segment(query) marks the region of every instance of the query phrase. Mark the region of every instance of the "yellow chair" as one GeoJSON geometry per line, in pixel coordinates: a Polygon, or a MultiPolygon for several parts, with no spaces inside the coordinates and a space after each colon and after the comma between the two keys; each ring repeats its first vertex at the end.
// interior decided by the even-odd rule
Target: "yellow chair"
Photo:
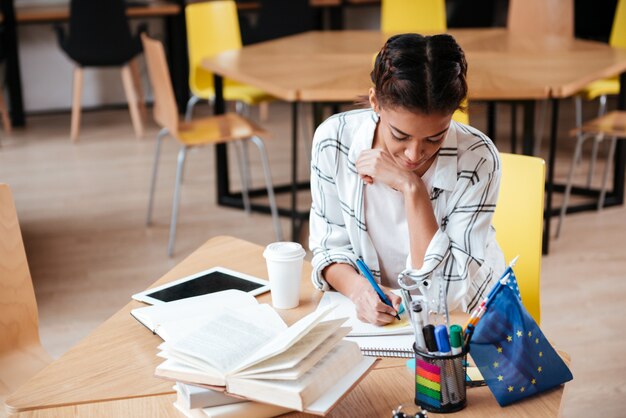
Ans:
{"type": "Polygon", "coordinates": [[[445,32],[447,29],[446,19],[445,0],[382,0],[381,7],[381,31],[390,33],[427,32],[445,32]]]}
{"type": "Polygon", "coordinates": [[[538,324],[540,323],[540,286],[543,224],[545,172],[545,163],[542,159],[534,157],[501,153],[502,173],[499,198],[493,220],[497,239],[508,262],[518,255],[520,256],[514,270],[517,278],[523,302],[526,308],[538,324]]]}
{"type": "MultiPolygon", "coordinates": [[[[201,99],[205,99],[213,103],[215,95],[213,74],[201,67],[202,59],[225,51],[241,49],[242,44],[235,0],[221,0],[195,3],[190,4],[185,8],[190,72],[189,81],[192,96],[188,102],[186,110],[186,121],[191,119],[194,105],[201,99]]],[[[237,102],[238,114],[242,109],[242,104],[249,105],[256,105],[272,99],[272,97],[258,88],[225,79],[223,90],[224,99],[237,102]]]]}
{"type": "MultiPolygon", "coordinates": [[[[260,136],[267,133],[243,116],[233,113],[228,113],[183,123],[178,121],[178,111],[163,47],[160,42],[142,34],[143,47],[154,97],[154,119],[162,128],[158,135],[150,191],[146,225],[151,225],[154,194],[162,139],[166,136],[171,136],[181,144],[179,151],[168,247],[168,255],[172,257],[173,253],[183,170],[188,149],[192,147],[233,142],[239,146],[250,140],[260,151],[270,206],[277,240],[282,240],[282,232],[277,210],[266,148],[260,136]]],[[[241,158],[242,150],[237,147],[242,181],[242,191],[246,212],[250,210],[247,181],[249,177],[247,164],[243,164],[241,158]]]]}
{"type": "MultiPolygon", "coordinates": [[[[0,409],[3,405],[6,397],[39,371],[49,364],[52,359],[40,344],[37,305],[16,211],[10,188],[5,184],[0,184],[0,409]]],[[[4,416],[1,408],[0,416],[4,416]]]]}
{"type": "Polygon", "coordinates": [[[465,109],[465,111],[458,110],[454,112],[452,119],[457,122],[462,124],[469,125],[469,115],[468,102],[465,98],[462,104],[462,105],[465,109]]]}
{"type": "MultiPolygon", "coordinates": [[[[576,122],[576,126],[579,130],[583,124],[582,107],[583,100],[592,100],[599,98],[598,118],[606,113],[607,95],[619,95],[620,87],[619,77],[614,77],[595,81],[587,85],[580,93],[575,96],[576,122]]],[[[609,43],[612,47],[626,49],[626,0],[619,0],[615,12],[609,43]]],[[[592,152],[587,180],[587,186],[590,187],[593,178],[599,143],[603,140],[603,135],[598,135],[593,142],[592,147],[592,152]]],[[[577,140],[581,141],[580,134],[577,140]]]]}

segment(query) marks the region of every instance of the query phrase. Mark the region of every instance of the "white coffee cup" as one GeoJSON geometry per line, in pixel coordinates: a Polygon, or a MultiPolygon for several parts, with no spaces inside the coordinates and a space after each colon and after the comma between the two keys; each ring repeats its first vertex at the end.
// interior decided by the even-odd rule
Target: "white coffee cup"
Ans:
{"type": "Polygon", "coordinates": [[[297,307],[299,304],[300,287],[303,263],[305,251],[299,243],[291,242],[275,242],[267,246],[263,254],[266,260],[270,285],[272,301],[272,305],[278,309],[289,309],[297,307]]]}

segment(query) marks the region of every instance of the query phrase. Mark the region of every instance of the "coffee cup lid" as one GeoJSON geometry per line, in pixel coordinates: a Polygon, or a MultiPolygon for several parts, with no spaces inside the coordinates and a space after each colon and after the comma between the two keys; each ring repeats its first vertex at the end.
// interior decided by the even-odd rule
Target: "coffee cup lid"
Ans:
{"type": "Polygon", "coordinates": [[[263,255],[267,259],[269,258],[275,260],[289,260],[296,259],[304,257],[306,253],[302,246],[298,243],[294,242],[275,242],[268,245],[264,251],[263,255]]]}

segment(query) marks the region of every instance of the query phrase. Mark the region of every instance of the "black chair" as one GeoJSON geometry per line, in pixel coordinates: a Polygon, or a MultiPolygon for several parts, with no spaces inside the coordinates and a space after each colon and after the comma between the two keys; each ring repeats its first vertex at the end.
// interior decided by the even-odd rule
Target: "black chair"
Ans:
{"type": "Polygon", "coordinates": [[[121,67],[122,79],[136,136],[140,138],[143,134],[143,124],[142,119],[145,115],[145,107],[136,57],[142,52],[142,48],[139,34],[145,30],[145,26],[140,27],[137,35],[132,36],[127,21],[124,0],[71,0],[70,5],[69,32],[68,36],[60,25],[55,27],[58,37],[59,45],[76,64],[74,72],[71,130],[71,140],[76,141],[79,135],[80,119],[80,105],[83,80],[83,67],[121,67]]]}
{"type": "Polygon", "coordinates": [[[316,23],[318,20],[318,8],[311,7],[308,0],[261,0],[256,26],[250,27],[242,27],[242,36],[244,45],[265,41],[296,34],[316,29],[316,23]]]}

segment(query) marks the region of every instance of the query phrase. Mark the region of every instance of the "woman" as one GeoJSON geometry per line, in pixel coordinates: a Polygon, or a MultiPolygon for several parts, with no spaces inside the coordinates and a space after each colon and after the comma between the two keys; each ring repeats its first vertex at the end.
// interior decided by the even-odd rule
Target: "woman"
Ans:
{"type": "Polygon", "coordinates": [[[473,310],[504,269],[504,258],[496,240],[491,222],[497,199],[501,170],[498,152],[490,139],[475,129],[452,120],[453,113],[460,108],[467,95],[467,64],[462,49],[450,35],[423,36],[414,34],[392,36],[377,55],[371,77],[374,85],[369,92],[370,109],[350,111],[333,116],[320,125],[314,136],[311,184],[310,247],[313,252],[313,282],[321,290],[336,289],[354,302],[359,319],[379,325],[391,323],[400,305],[400,297],[388,291],[387,287],[398,287],[398,275],[404,271],[403,286],[428,292],[443,286],[447,292],[449,309],[473,310]],[[359,257],[368,265],[392,302],[393,308],[384,304],[355,267],[359,257]],[[436,276],[431,274],[436,270],[442,271],[436,276]]]}

